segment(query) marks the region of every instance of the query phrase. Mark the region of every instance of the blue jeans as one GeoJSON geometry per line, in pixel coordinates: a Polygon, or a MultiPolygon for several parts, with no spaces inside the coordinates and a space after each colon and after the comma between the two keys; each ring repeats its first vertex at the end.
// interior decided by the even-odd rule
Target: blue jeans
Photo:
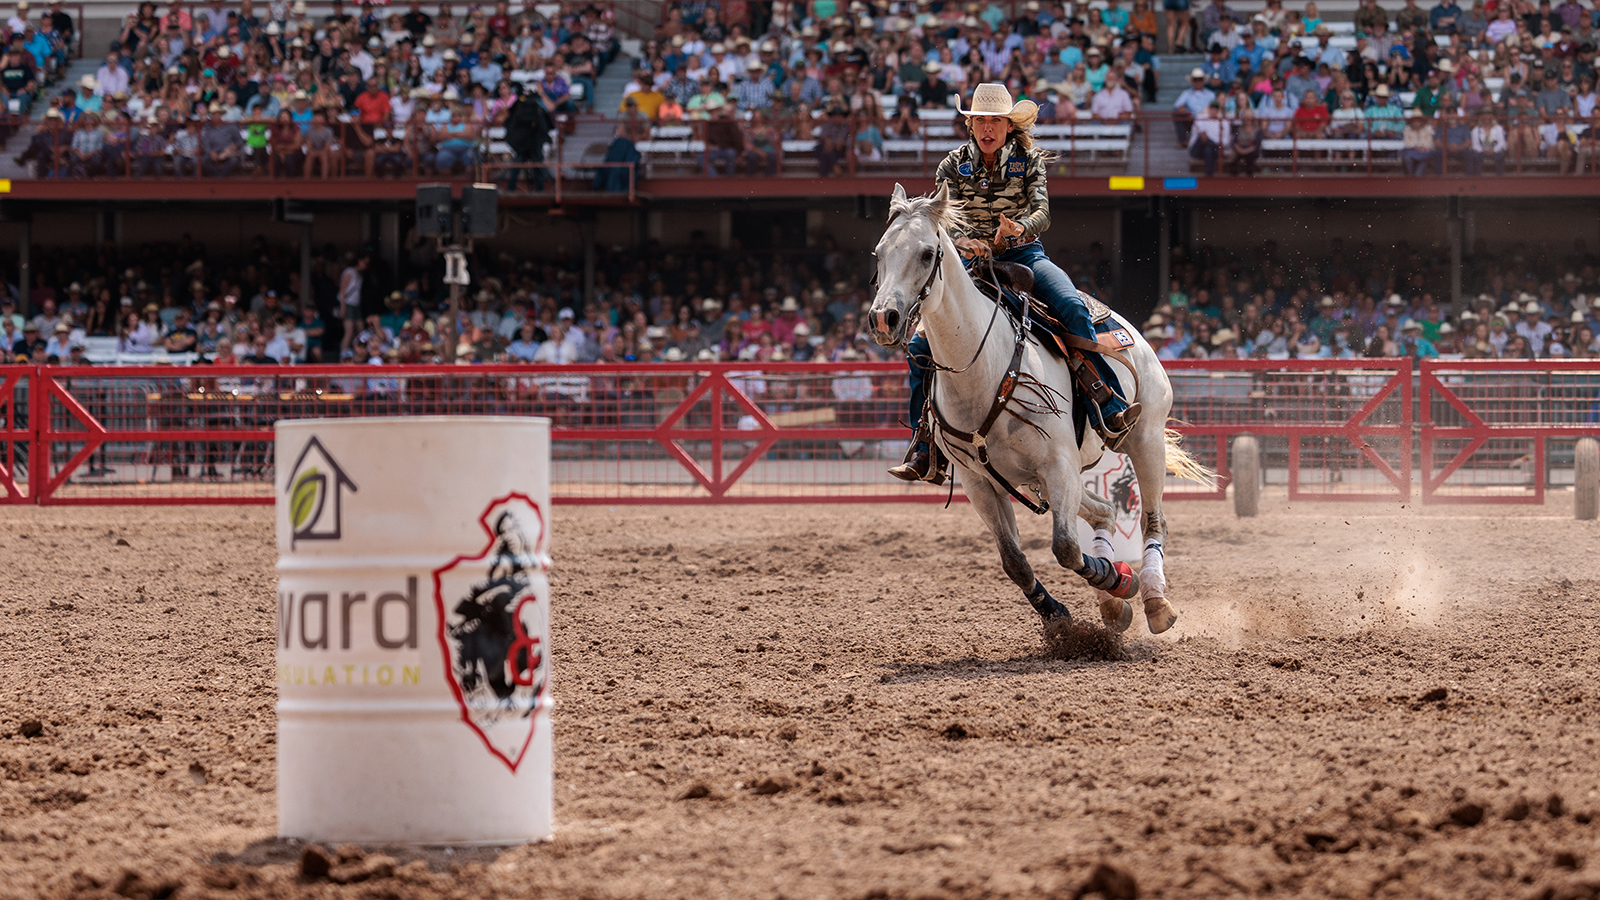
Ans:
{"type": "Polygon", "coordinates": [[[457,165],[468,168],[476,164],[476,146],[469,144],[447,141],[438,146],[435,161],[435,170],[442,175],[448,174],[457,165]]]}
{"type": "MultiPolygon", "coordinates": [[[[1047,304],[1058,319],[1064,323],[1070,332],[1091,341],[1095,340],[1094,326],[1086,306],[1067,274],[1047,257],[1039,241],[1035,241],[997,255],[996,260],[1026,265],[1034,274],[1033,295],[1047,304]]],[[[931,370],[931,352],[928,340],[919,333],[909,342],[907,350],[910,367],[910,420],[914,426],[920,419],[926,400],[926,382],[931,370]]],[[[1102,380],[1114,387],[1119,384],[1111,367],[1101,354],[1085,354],[1096,367],[1102,380]]],[[[1111,415],[1127,405],[1115,394],[1102,407],[1103,415],[1111,415]]]]}

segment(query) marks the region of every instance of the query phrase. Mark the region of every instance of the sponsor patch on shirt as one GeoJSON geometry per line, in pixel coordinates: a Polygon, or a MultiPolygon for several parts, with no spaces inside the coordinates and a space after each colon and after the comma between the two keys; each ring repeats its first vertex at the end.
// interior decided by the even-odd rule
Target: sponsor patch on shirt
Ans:
{"type": "Polygon", "coordinates": [[[1121,346],[1125,348],[1134,346],[1134,341],[1127,329],[1112,329],[1109,333],[1121,346]]]}
{"type": "Polygon", "coordinates": [[[957,173],[962,176],[971,176],[973,173],[973,168],[971,162],[963,162],[957,165],[957,173]]]}
{"type": "Polygon", "coordinates": [[[1006,177],[1019,177],[1024,175],[1026,167],[1026,161],[1019,159],[1013,159],[1008,161],[1006,171],[1006,177]]]}

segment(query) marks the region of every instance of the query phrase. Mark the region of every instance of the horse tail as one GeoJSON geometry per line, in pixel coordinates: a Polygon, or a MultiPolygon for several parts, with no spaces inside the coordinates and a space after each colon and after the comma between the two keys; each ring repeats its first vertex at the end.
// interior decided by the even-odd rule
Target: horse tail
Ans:
{"type": "Polygon", "coordinates": [[[1215,488],[1217,479],[1217,473],[1201,464],[1182,447],[1182,434],[1170,428],[1164,429],[1165,461],[1167,471],[1177,477],[1194,481],[1208,487],[1215,488]]]}

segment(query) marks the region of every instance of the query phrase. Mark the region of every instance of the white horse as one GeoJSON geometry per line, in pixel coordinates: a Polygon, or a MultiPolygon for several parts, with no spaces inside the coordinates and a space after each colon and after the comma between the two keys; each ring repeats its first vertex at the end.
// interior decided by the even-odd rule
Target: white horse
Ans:
{"type": "Polygon", "coordinates": [[[1178,616],[1166,598],[1163,553],[1168,528],[1161,508],[1165,472],[1204,482],[1215,478],[1180,447],[1177,434],[1164,427],[1173,402],[1170,383],[1153,349],[1125,318],[1113,314],[1135,343],[1125,352],[1135,371],[1114,362],[1124,396],[1143,403],[1143,415],[1121,449],[1131,457],[1143,504],[1144,553],[1141,573],[1110,560],[1111,503],[1085,488],[1080,473],[1097,462],[1105,449],[1099,434],[1087,427],[1081,447],[1073,430],[1069,366],[1028,338],[1023,347],[1016,397],[997,404],[1017,346],[1016,324],[996,325],[996,304],[979,291],[967,273],[947,229],[961,222],[961,213],[943,185],[933,197],[912,199],[896,184],[888,228],[876,248],[878,284],[870,315],[875,340],[886,346],[905,345],[920,324],[940,369],[928,396],[944,426],[934,428],[937,445],[961,470],[965,492],[996,538],[1005,572],[1023,591],[1046,625],[1071,617],[1037,579],[1021,547],[1008,489],[1028,491],[1053,514],[1053,554],[1060,565],[1081,575],[1099,591],[1101,617],[1108,627],[1123,632],[1132,622],[1131,596],[1141,595],[1150,632],[1157,635],[1171,628],[1178,616]],[[1075,521],[1080,515],[1093,527],[1099,557],[1081,553],[1075,521]],[[972,438],[986,421],[992,423],[986,437],[972,438]]]}

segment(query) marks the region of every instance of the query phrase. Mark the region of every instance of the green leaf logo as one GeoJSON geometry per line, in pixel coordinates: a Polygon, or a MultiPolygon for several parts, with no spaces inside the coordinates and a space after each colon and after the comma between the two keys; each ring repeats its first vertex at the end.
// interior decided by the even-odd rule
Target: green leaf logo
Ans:
{"type": "Polygon", "coordinates": [[[327,478],[314,467],[306,470],[296,479],[291,491],[290,508],[291,522],[294,529],[299,530],[313,518],[313,513],[320,506],[321,494],[327,478]]]}

